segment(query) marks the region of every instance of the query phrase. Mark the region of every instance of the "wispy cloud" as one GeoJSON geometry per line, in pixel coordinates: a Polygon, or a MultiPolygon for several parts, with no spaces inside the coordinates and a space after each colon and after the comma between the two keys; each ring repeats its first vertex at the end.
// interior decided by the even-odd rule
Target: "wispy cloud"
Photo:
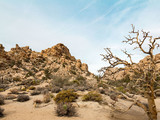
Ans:
{"type": "Polygon", "coordinates": [[[108,9],[106,11],[104,14],[98,17],[91,22],[91,24],[95,24],[97,22],[101,20],[114,10],[116,7],[117,9],[117,5],[118,6],[124,2],[124,0],[121,0],[117,2],[112,6],[108,9]]]}
{"type": "Polygon", "coordinates": [[[93,0],[90,2],[84,7],[80,10],[80,13],[86,10],[91,7],[95,2],[96,4],[96,0],[93,0]]]}

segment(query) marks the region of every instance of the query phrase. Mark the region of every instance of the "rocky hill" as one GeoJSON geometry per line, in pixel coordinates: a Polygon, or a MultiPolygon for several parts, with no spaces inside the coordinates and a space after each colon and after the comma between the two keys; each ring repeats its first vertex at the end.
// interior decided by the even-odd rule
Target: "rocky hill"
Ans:
{"type": "Polygon", "coordinates": [[[75,59],[75,57],[71,55],[68,48],[64,45],[60,43],[50,48],[43,50],[40,52],[36,52],[29,48],[29,46],[23,47],[19,47],[18,43],[15,48],[11,48],[11,50],[7,52],[1,43],[0,46],[0,89],[6,89],[5,86],[18,84],[22,84],[24,81],[31,82],[35,81],[41,82],[50,81],[50,83],[53,79],[57,79],[57,77],[64,79],[66,79],[67,78],[69,82],[75,81],[81,79],[92,86],[96,83],[96,79],[95,79],[93,74],[88,71],[88,65],[84,63],[83,62],[82,64],[80,59],[75,59]],[[17,82],[15,84],[15,81],[19,81],[17,82]]]}
{"type": "MultiPolygon", "coordinates": [[[[114,72],[119,70],[119,68],[117,67],[113,68],[110,68],[109,71],[106,71],[104,78],[110,80],[115,78],[117,80],[123,79],[126,75],[129,75],[131,79],[134,74],[128,67],[124,67],[124,70],[120,71],[115,73],[114,76],[108,75],[112,72],[110,71],[114,72]]],[[[146,57],[142,59],[137,63],[134,65],[133,64],[133,68],[137,68],[139,67],[144,69],[148,69],[150,62],[151,64],[150,57],[151,56],[146,56],[146,57]]],[[[156,62],[158,62],[156,65],[157,74],[159,73],[160,69],[160,62],[159,64],[160,60],[160,54],[156,54],[155,57],[156,62]]]]}

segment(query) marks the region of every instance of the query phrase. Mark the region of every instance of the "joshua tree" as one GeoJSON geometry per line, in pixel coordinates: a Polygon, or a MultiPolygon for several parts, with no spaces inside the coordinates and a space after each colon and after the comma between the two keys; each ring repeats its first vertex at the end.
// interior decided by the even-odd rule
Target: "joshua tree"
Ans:
{"type": "Polygon", "coordinates": [[[129,97],[124,94],[123,95],[128,99],[131,101],[133,101],[133,103],[129,108],[129,109],[135,104],[142,108],[145,112],[150,120],[157,120],[157,111],[155,102],[154,85],[157,81],[156,82],[156,78],[158,71],[157,64],[160,63],[160,61],[156,60],[154,53],[154,51],[156,47],[159,48],[160,46],[158,43],[158,41],[160,38],[160,37],[154,38],[148,34],[150,33],[142,30],[141,32],[137,31],[135,31],[135,28],[132,24],[132,30],[129,34],[125,41],[123,41],[123,42],[128,44],[135,47],[134,48],[133,50],[138,49],[144,54],[148,55],[148,57],[149,63],[145,64],[143,61],[141,64],[137,64],[132,61],[132,55],[127,52],[126,50],[122,50],[122,51],[129,59],[129,61],[125,60],[122,59],[114,55],[110,49],[109,48],[105,48],[106,54],[103,54],[103,60],[108,62],[110,66],[102,68],[101,71],[106,71],[106,70],[110,71],[110,72],[107,73],[113,74],[117,73],[122,70],[124,71],[126,68],[129,69],[129,72],[134,73],[139,73],[137,74],[140,76],[136,77],[135,85],[138,85],[143,83],[143,86],[142,86],[145,90],[145,94],[148,101],[148,103],[146,104],[140,101],[133,98],[129,97]],[[118,67],[119,65],[123,65],[125,66],[124,68],[120,68],[111,72],[111,70],[111,68],[118,67]],[[147,42],[148,48],[144,47],[145,44],[145,47],[147,42]]]}

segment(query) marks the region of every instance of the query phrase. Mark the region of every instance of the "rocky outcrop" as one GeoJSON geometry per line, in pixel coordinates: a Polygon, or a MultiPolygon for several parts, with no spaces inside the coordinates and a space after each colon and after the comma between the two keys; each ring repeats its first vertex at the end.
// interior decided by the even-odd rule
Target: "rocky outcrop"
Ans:
{"type": "Polygon", "coordinates": [[[31,48],[30,50],[28,46],[24,47],[19,47],[19,46],[17,43],[15,48],[10,48],[12,49],[8,52],[8,56],[10,56],[12,60],[18,61],[24,59],[29,59],[32,52],[31,48]]]}
{"type": "Polygon", "coordinates": [[[1,43],[0,45],[0,69],[5,69],[6,68],[8,63],[10,63],[10,57],[8,56],[6,51],[5,50],[5,49],[1,43]]]}
{"type": "MultiPolygon", "coordinates": [[[[76,60],[74,56],[71,55],[68,48],[64,45],[60,43],[48,49],[47,49],[40,52],[36,52],[29,48],[29,46],[21,47],[20,47],[17,43],[15,48],[11,48],[11,50],[7,52],[4,49],[3,45],[1,43],[0,46],[0,74],[3,76],[10,76],[10,78],[14,78],[17,79],[17,76],[14,76],[18,73],[21,79],[28,80],[32,75],[32,80],[44,80],[51,79],[52,76],[60,76],[62,77],[69,76],[75,79],[76,79],[77,76],[84,76],[82,77],[93,75],[91,74],[87,74],[91,72],[88,71],[88,65],[84,63],[82,63],[80,59],[76,60]]],[[[93,81],[93,76],[91,78],[93,81]]]]}
{"type": "Polygon", "coordinates": [[[45,57],[51,56],[58,57],[59,57],[59,58],[63,56],[65,59],[69,59],[74,61],[76,59],[72,56],[71,55],[68,48],[64,45],[61,43],[60,43],[56,45],[51,48],[45,49],[47,50],[42,50],[41,54],[45,57]]]}

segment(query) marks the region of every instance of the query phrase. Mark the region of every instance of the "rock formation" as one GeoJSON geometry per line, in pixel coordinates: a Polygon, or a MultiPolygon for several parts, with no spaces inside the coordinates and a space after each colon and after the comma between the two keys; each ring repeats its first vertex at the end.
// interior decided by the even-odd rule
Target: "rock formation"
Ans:
{"type": "MultiPolygon", "coordinates": [[[[18,80],[28,80],[31,76],[33,80],[47,80],[52,79],[53,76],[68,77],[72,78],[73,80],[77,78],[75,77],[81,76],[85,77],[86,75],[88,78],[87,74],[90,75],[88,69],[88,65],[84,63],[81,63],[81,60],[76,60],[74,56],[71,55],[68,48],[64,45],[60,43],[52,47],[41,51],[42,52],[37,52],[33,51],[28,47],[30,46],[20,47],[17,43],[15,48],[11,48],[11,50],[7,52],[4,49],[3,45],[1,43],[0,46],[0,77],[8,79],[12,82],[13,80],[18,78],[18,80]]],[[[93,74],[91,74],[93,79],[94,81],[94,77],[93,74]]]]}

